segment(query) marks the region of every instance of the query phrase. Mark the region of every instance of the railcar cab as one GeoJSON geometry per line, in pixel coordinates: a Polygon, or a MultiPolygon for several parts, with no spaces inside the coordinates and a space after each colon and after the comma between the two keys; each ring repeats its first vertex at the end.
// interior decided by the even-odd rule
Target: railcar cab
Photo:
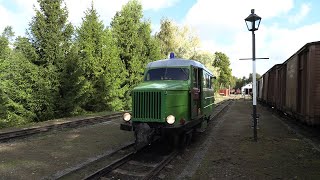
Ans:
{"type": "Polygon", "coordinates": [[[145,71],[144,81],[132,90],[132,112],[124,114],[123,118],[125,122],[121,124],[120,129],[125,130],[135,130],[136,143],[145,144],[149,142],[153,136],[179,136],[206,123],[212,113],[214,105],[213,74],[203,65],[197,61],[173,58],[160,60],[149,63],[145,71]]]}

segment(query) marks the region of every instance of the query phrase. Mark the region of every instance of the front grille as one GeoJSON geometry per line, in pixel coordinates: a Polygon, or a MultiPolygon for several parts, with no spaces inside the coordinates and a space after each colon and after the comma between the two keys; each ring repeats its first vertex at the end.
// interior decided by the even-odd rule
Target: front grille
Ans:
{"type": "Polygon", "coordinates": [[[147,119],[151,120],[154,119],[158,120],[161,119],[161,115],[162,109],[161,110],[162,102],[162,96],[161,92],[133,92],[133,118],[138,120],[147,119]]]}

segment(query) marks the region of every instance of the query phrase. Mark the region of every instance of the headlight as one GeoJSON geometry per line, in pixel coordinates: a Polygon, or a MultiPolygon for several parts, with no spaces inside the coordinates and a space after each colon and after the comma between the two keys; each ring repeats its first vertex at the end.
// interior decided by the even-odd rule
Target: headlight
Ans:
{"type": "Polygon", "coordinates": [[[175,121],[175,117],[173,115],[169,115],[166,119],[167,123],[169,124],[173,124],[175,121]]]}
{"type": "Polygon", "coordinates": [[[130,113],[124,113],[123,118],[124,121],[130,121],[131,120],[131,116],[130,113]]]}

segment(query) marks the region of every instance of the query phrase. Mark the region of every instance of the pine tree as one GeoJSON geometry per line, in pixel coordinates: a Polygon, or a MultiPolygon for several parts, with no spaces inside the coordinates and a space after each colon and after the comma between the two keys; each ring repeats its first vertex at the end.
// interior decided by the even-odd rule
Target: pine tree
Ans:
{"type": "Polygon", "coordinates": [[[82,114],[84,109],[80,108],[84,101],[83,94],[86,93],[82,91],[85,81],[83,75],[83,71],[79,65],[80,60],[79,49],[77,43],[74,43],[69,52],[65,60],[65,67],[63,71],[61,73],[61,83],[60,94],[61,98],[59,102],[59,106],[58,110],[63,117],[68,116],[82,114]]]}
{"type": "Polygon", "coordinates": [[[80,49],[80,66],[84,73],[85,83],[82,92],[86,92],[84,94],[85,100],[83,109],[92,111],[113,110],[117,110],[122,109],[123,105],[120,99],[123,97],[123,90],[121,87],[126,76],[126,72],[124,71],[124,67],[119,57],[119,52],[110,31],[108,30],[104,30],[104,26],[92,4],[91,9],[86,10],[81,27],[77,31],[78,34],[77,39],[80,49]]]}
{"type": "Polygon", "coordinates": [[[124,95],[127,90],[126,86],[122,87],[126,79],[127,73],[125,67],[120,58],[119,51],[116,44],[115,40],[112,35],[112,32],[108,29],[106,29],[103,37],[102,58],[107,66],[103,67],[104,73],[103,75],[105,79],[104,83],[105,89],[104,93],[106,96],[105,102],[109,110],[113,110],[114,111],[123,109],[125,105],[123,102],[124,95]]]}
{"type": "Polygon", "coordinates": [[[56,109],[59,107],[60,97],[61,81],[61,73],[65,67],[65,59],[70,50],[71,36],[73,32],[73,28],[71,24],[67,22],[68,12],[66,7],[62,7],[63,0],[37,0],[40,6],[40,10],[35,10],[36,14],[33,18],[30,24],[29,35],[31,42],[36,51],[38,58],[33,62],[39,66],[40,74],[45,82],[43,89],[46,94],[40,92],[43,96],[39,97],[41,102],[39,116],[43,119],[58,117],[62,114],[56,109]]]}
{"type": "Polygon", "coordinates": [[[131,104],[128,102],[131,102],[130,97],[130,92],[132,88],[142,81],[143,74],[146,64],[151,61],[158,60],[153,58],[161,57],[160,50],[156,41],[151,36],[151,32],[150,23],[142,20],[143,17],[142,6],[137,0],[130,0],[127,4],[123,6],[121,11],[117,12],[112,21],[111,24],[112,35],[115,37],[117,45],[120,51],[120,57],[125,66],[127,73],[127,78],[126,85],[129,89],[126,93],[126,100],[128,103],[127,108],[130,108],[131,104]]]}
{"type": "Polygon", "coordinates": [[[9,57],[7,63],[1,67],[1,75],[0,94],[2,91],[3,95],[2,109],[5,109],[5,112],[2,112],[2,118],[6,120],[6,126],[21,124],[31,121],[38,120],[37,116],[40,98],[43,94],[39,94],[44,91],[39,91],[43,86],[41,78],[39,75],[38,67],[27,60],[22,53],[13,51],[9,57]]]}
{"type": "Polygon", "coordinates": [[[9,46],[11,38],[14,36],[14,33],[11,26],[6,26],[3,31],[1,36],[0,37],[0,57],[1,59],[5,59],[9,56],[10,52],[10,50],[9,46]]]}
{"type": "Polygon", "coordinates": [[[17,52],[19,52],[23,54],[30,62],[35,63],[39,58],[37,52],[36,54],[36,50],[32,45],[29,39],[28,38],[19,36],[20,37],[17,37],[14,44],[15,50],[17,52]]]}

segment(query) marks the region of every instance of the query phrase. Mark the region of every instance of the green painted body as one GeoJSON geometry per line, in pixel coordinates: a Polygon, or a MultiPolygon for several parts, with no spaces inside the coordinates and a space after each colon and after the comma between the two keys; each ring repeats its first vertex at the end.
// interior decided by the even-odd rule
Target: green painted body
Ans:
{"type": "MultiPolygon", "coordinates": [[[[213,111],[214,105],[214,93],[213,89],[204,88],[204,81],[201,77],[200,94],[199,102],[192,97],[193,87],[192,79],[193,71],[193,66],[183,67],[189,69],[189,80],[168,80],[146,81],[134,88],[132,92],[132,102],[133,106],[132,121],[133,123],[140,122],[144,122],[150,124],[155,123],[162,127],[179,127],[189,123],[192,121],[200,119],[206,119],[203,117],[209,117],[213,111]],[[166,121],[166,117],[170,115],[175,116],[175,122],[173,125],[169,125],[166,121]],[[197,109],[191,107],[195,104],[197,104],[197,109]]],[[[202,75],[204,70],[199,69],[200,75],[202,75]]]]}

